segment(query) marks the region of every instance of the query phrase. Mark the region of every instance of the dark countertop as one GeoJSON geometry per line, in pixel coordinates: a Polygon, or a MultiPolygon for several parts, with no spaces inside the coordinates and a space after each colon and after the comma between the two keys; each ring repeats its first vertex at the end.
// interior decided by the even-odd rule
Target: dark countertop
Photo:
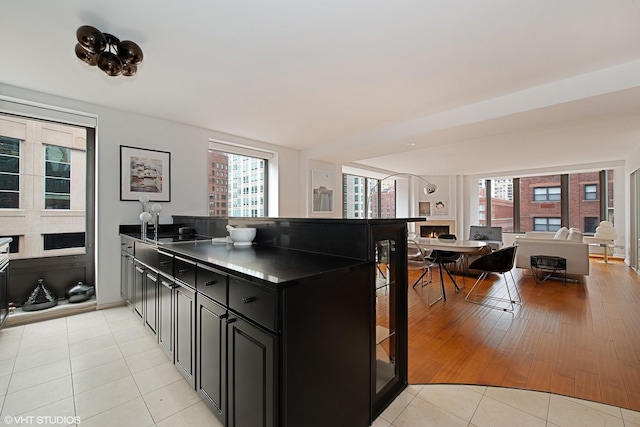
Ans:
{"type": "MultiPolygon", "coordinates": [[[[299,284],[308,279],[316,279],[320,276],[348,271],[355,267],[372,263],[365,260],[327,255],[296,250],[265,246],[255,244],[249,247],[236,247],[232,244],[214,244],[210,239],[190,242],[167,242],[157,246],[159,250],[164,250],[189,259],[212,266],[221,270],[252,281],[278,288],[299,284]]],[[[121,235],[130,237],[142,242],[138,237],[127,234],[121,235]]],[[[153,246],[154,242],[145,242],[153,246]]]]}

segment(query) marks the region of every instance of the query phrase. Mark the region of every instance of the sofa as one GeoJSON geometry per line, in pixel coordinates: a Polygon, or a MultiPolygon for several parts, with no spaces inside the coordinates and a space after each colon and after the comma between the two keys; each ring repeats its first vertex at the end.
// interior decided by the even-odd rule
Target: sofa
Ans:
{"type": "Polygon", "coordinates": [[[516,262],[515,266],[519,268],[531,269],[530,257],[533,255],[544,255],[561,257],[566,259],[567,268],[566,275],[578,275],[580,276],[589,275],[589,245],[583,241],[581,236],[579,240],[569,240],[557,235],[560,233],[548,232],[528,232],[521,236],[516,237],[516,243],[518,247],[516,254],[516,262]]]}

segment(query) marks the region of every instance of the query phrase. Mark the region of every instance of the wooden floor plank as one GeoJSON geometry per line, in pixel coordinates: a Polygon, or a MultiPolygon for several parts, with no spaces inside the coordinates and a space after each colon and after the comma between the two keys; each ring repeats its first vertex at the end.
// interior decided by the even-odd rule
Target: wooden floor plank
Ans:
{"type": "MultiPolygon", "coordinates": [[[[514,269],[513,274],[522,297],[522,305],[509,313],[465,302],[465,291],[455,293],[452,283],[445,277],[447,301],[441,301],[429,308],[426,302],[426,288],[409,289],[409,382],[413,384],[450,383],[507,386],[563,394],[640,411],[640,304],[640,277],[620,260],[612,259],[607,265],[591,258],[589,274],[582,283],[568,283],[564,287],[560,281],[552,280],[537,284],[528,270],[514,269]]],[[[499,279],[490,275],[483,289],[491,294],[500,295],[505,293],[503,283],[491,283],[499,279]]],[[[431,298],[438,291],[439,281],[433,286],[431,298]]],[[[467,291],[475,279],[466,277],[467,291]]]]}

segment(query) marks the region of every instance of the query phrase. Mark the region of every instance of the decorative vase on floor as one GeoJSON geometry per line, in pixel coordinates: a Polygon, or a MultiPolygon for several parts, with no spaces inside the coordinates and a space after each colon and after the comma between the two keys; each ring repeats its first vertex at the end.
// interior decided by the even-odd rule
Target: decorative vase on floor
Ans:
{"type": "Polygon", "coordinates": [[[22,306],[22,311],[36,311],[46,309],[57,305],[58,301],[54,294],[47,288],[45,286],[42,278],[37,280],[37,284],[27,300],[22,306]]]}

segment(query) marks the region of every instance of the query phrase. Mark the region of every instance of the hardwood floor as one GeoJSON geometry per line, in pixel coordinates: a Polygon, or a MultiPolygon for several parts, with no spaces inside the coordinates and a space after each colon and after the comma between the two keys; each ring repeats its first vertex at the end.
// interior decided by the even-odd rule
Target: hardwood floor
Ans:
{"type": "MultiPolygon", "coordinates": [[[[432,285],[408,289],[409,311],[409,384],[472,384],[513,387],[555,393],[599,402],[640,411],[640,276],[619,259],[605,265],[600,258],[590,258],[590,275],[581,283],[567,282],[566,286],[556,279],[537,284],[529,270],[514,269],[513,274],[522,298],[522,304],[510,313],[466,302],[464,297],[475,281],[474,277],[465,277],[466,288],[456,295],[452,283],[446,280],[447,302],[441,301],[429,308],[426,303],[427,289],[433,285],[432,296],[437,294],[440,279],[434,269],[432,285]]],[[[497,295],[504,292],[504,284],[498,285],[498,275],[489,275],[489,292],[497,295]]]]}

